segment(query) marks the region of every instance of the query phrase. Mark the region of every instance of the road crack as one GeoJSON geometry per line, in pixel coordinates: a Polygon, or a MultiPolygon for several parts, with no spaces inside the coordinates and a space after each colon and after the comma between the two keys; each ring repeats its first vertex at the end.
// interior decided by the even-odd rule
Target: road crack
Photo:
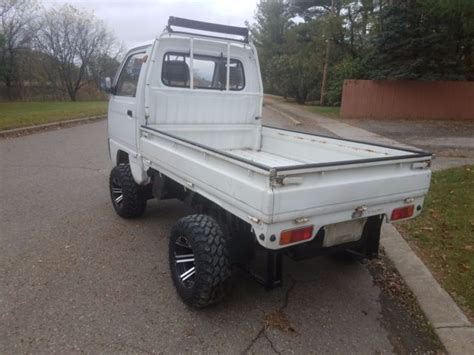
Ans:
{"type": "Polygon", "coordinates": [[[249,352],[250,350],[265,331],[265,325],[263,324],[261,328],[259,330],[255,337],[251,340],[247,347],[244,349],[242,353],[245,354],[249,352]]]}
{"type": "Polygon", "coordinates": [[[263,336],[267,341],[273,351],[277,354],[282,354],[270,338],[267,332],[268,328],[274,328],[278,329],[283,332],[290,333],[296,333],[296,331],[291,325],[284,311],[287,307],[289,303],[290,295],[297,284],[299,282],[290,275],[288,276],[289,280],[291,280],[291,284],[286,291],[284,296],[282,305],[277,309],[267,314],[264,314],[262,325],[258,331],[256,335],[250,342],[246,348],[241,352],[244,354],[248,353],[259,339],[263,336]]]}

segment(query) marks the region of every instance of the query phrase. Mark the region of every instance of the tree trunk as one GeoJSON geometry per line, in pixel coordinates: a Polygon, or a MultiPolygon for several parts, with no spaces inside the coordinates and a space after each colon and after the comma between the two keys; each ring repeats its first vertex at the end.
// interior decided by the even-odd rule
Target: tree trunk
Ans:
{"type": "Polygon", "coordinates": [[[325,104],[326,85],[327,79],[328,66],[329,56],[329,42],[328,42],[326,50],[326,57],[323,69],[323,75],[321,87],[320,103],[318,103],[322,106],[326,105],[325,104]]]}
{"type": "MultiPolygon", "coordinates": [[[[324,107],[325,101],[326,87],[327,77],[328,67],[330,55],[330,48],[331,34],[329,33],[327,37],[327,43],[326,50],[325,61],[323,69],[323,75],[321,87],[320,105],[324,107]]],[[[334,11],[335,1],[333,0],[331,2],[331,20],[334,15],[334,11]]]]}
{"type": "Polygon", "coordinates": [[[67,85],[67,89],[68,95],[71,101],[76,101],[76,91],[69,86],[71,85],[67,85]]]}
{"type": "Polygon", "coordinates": [[[7,96],[9,101],[13,100],[12,95],[12,84],[10,78],[7,76],[5,79],[5,83],[7,96]]]}

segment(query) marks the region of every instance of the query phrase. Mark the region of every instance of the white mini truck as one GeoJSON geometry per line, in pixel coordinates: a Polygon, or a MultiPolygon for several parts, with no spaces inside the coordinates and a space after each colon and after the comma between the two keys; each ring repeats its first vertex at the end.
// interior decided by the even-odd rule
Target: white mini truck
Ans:
{"type": "Polygon", "coordinates": [[[186,303],[198,307],[205,307],[222,299],[234,265],[239,265],[249,271],[269,289],[281,285],[283,255],[296,259],[341,252],[368,259],[377,257],[382,221],[406,220],[419,214],[430,185],[430,153],[268,127],[261,124],[263,89],[256,49],[249,40],[248,29],[171,17],[166,30],[150,44],[133,49],[126,56],[113,83],[108,77],[103,82],[110,95],[108,118],[109,150],[114,165],[110,177],[110,193],[113,206],[120,217],[133,218],[143,215],[148,199],[179,199],[193,208],[196,214],[181,218],[172,229],[169,245],[169,261],[172,278],[179,294],[186,303]]]}

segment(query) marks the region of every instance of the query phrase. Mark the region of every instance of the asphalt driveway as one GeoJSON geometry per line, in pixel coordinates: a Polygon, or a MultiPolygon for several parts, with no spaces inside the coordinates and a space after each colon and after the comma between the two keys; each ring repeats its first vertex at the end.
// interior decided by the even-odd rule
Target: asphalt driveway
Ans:
{"type": "Polygon", "coordinates": [[[209,309],[198,311],[186,307],[176,295],[168,272],[167,241],[170,229],[178,218],[191,212],[177,201],[151,202],[144,217],[137,220],[123,220],[114,213],[108,197],[108,175],[111,167],[107,154],[105,121],[89,124],[17,138],[0,140],[1,167],[0,176],[0,353],[67,353],[71,352],[104,353],[184,353],[190,352],[207,353],[269,353],[282,352],[305,353],[380,353],[426,351],[436,349],[429,333],[410,324],[419,316],[399,309],[398,301],[385,299],[366,265],[329,258],[322,258],[296,263],[285,259],[285,286],[269,293],[244,274],[237,273],[232,285],[230,297],[223,303],[209,309]]]}

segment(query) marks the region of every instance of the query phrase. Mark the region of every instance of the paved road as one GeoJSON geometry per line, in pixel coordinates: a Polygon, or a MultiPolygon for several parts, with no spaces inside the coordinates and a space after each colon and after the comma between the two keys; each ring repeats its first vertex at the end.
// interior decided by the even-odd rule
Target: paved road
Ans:
{"type": "Polygon", "coordinates": [[[286,282],[283,288],[268,293],[245,275],[237,274],[231,288],[231,296],[221,305],[202,311],[188,309],[178,298],[171,283],[167,261],[167,238],[174,221],[190,212],[177,201],[151,202],[144,218],[132,221],[120,219],[110,205],[108,193],[108,174],[111,167],[107,155],[105,121],[0,141],[1,166],[0,179],[0,244],[0,353],[66,353],[76,351],[95,353],[99,352],[166,353],[186,352],[257,353],[291,352],[298,353],[386,353],[429,349],[429,340],[409,329],[400,330],[407,321],[391,315],[398,305],[384,299],[365,265],[321,258],[298,263],[286,262],[286,282]]]}

